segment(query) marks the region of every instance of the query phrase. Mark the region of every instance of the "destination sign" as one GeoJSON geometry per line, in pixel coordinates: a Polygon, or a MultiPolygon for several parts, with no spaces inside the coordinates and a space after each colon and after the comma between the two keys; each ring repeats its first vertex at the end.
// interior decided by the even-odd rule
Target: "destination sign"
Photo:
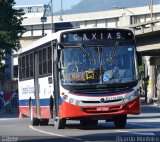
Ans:
{"type": "Polygon", "coordinates": [[[133,33],[129,30],[117,29],[91,29],[89,30],[80,30],[68,32],[62,34],[61,37],[61,41],[64,42],[80,42],[102,40],[122,40],[133,39],[134,37],[133,33]]]}
{"type": "Polygon", "coordinates": [[[82,81],[95,79],[99,79],[99,72],[97,71],[87,71],[83,72],[77,72],[65,73],[64,75],[64,79],[66,82],[69,81],[82,81]]]}

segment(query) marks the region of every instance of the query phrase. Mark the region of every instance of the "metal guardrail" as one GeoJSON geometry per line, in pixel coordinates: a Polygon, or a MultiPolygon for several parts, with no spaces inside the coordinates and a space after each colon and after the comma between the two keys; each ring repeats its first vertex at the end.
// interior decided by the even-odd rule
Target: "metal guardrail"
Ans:
{"type": "MultiPolygon", "coordinates": [[[[160,25],[159,28],[159,29],[154,28],[159,26],[155,26],[156,23],[160,23],[160,19],[156,19],[154,20],[144,22],[136,23],[138,24],[133,24],[126,26],[124,26],[124,28],[128,28],[132,29],[135,33],[135,34],[139,35],[137,34],[142,34],[155,31],[160,29],[160,25]]],[[[41,26],[43,25],[38,25],[38,28],[37,25],[34,26],[26,26],[26,29],[22,35],[23,37],[23,34],[27,33],[25,32],[30,32],[30,34],[28,35],[32,36],[30,37],[35,36],[34,34],[34,32],[39,31],[39,35],[35,34],[37,35],[36,36],[42,36],[43,32],[41,34],[42,28],[41,26]]],[[[63,29],[77,28],[81,27],[78,25],[78,27],[75,23],[74,25],[70,24],[74,27],[62,25],[60,26],[56,26],[54,25],[53,27],[53,31],[57,31],[63,29]]],[[[51,27],[47,27],[46,25],[45,29],[46,31],[50,31],[51,29],[51,27]]],[[[67,21],[66,23],[68,23],[67,21]]],[[[61,22],[60,24],[62,24],[61,22]]]]}
{"type": "MultiPolygon", "coordinates": [[[[73,21],[69,22],[61,22],[53,23],[53,27],[50,26],[50,23],[46,23],[45,25],[45,29],[44,30],[52,30],[52,28],[55,32],[63,29],[70,29],[80,27],[79,22],[76,22],[73,21]]],[[[26,26],[26,29],[29,31],[40,30],[44,31],[43,30],[43,24],[39,24],[39,25],[26,26]]]]}
{"type": "Polygon", "coordinates": [[[160,22],[160,19],[156,19],[156,20],[149,21],[141,23],[134,24],[127,26],[127,27],[132,29],[134,32],[139,31],[141,31],[140,34],[144,34],[145,33],[145,29],[149,29],[150,30],[146,32],[153,32],[154,30],[154,28],[155,24],[160,22]]]}
{"type": "Polygon", "coordinates": [[[160,22],[160,19],[156,19],[156,20],[149,21],[141,23],[135,24],[133,24],[128,27],[133,28],[144,26],[151,24],[154,24],[160,22]]]}

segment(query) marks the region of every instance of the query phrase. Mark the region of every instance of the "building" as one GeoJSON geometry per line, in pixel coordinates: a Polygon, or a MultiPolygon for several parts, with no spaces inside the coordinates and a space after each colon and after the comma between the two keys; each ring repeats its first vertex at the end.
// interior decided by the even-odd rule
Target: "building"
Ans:
{"type": "MultiPolygon", "coordinates": [[[[63,28],[66,29],[66,28],[85,27],[108,27],[112,28],[119,27],[126,27],[128,28],[137,24],[145,23],[151,21],[160,19],[160,5],[154,5],[153,7],[153,11],[150,10],[148,6],[139,7],[133,8],[120,8],[107,11],[94,12],[90,13],[85,13],[55,16],[52,17],[50,14],[44,14],[46,6],[44,5],[36,5],[34,6],[26,6],[14,7],[17,8],[23,8],[26,13],[25,18],[22,24],[27,30],[22,36],[21,41],[22,48],[27,45],[30,44],[37,39],[41,38],[43,35],[47,35],[52,33],[63,28]],[[41,17],[45,17],[46,16],[47,17],[46,22],[42,21],[41,22],[41,17]]],[[[147,49],[147,50],[152,48],[152,44],[151,46],[145,45],[145,47],[140,45],[138,49],[142,52],[147,49]]],[[[17,57],[17,53],[16,53],[14,54],[13,55],[13,65],[14,67],[18,65],[17,57]]],[[[149,62],[150,58],[151,57],[146,57],[146,63],[149,69],[150,64],[149,62]]],[[[155,27],[159,27],[160,26],[160,22],[155,22],[153,23],[155,27]]],[[[145,27],[146,29],[151,27],[151,25],[146,25],[145,27]]],[[[144,25],[142,25],[138,27],[143,30],[144,25]]],[[[156,48],[160,48],[160,44],[158,43],[156,48]]],[[[46,7],[49,9],[47,11],[51,13],[50,8],[46,7]]],[[[151,73],[146,73],[150,74],[151,77],[151,73]]]]}

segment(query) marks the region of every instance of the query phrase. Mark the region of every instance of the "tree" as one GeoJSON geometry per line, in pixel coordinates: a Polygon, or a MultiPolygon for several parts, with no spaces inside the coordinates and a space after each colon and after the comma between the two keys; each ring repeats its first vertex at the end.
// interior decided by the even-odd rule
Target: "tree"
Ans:
{"type": "Polygon", "coordinates": [[[22,22],[24,18],[22,17],[24,14],[23,10],[22,9],[18,10],[14,9],[13,7],[15,4],[14,0],[0,0],[0,77],[1,79],[4,78],[5,74],[5,71],[6,65],[1,61],[5,60],[6,55],[11,55],[11,54],[14,50],[17,51],[20,47],[20,41],[19,43],[20,36],[23,32],[25,30],[22,25],[22,22]]]}

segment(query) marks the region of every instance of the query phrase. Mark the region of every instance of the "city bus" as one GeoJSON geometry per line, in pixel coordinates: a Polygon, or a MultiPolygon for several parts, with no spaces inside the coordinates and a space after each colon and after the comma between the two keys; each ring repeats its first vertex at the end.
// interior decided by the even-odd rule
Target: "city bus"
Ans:
{"type": "Polygon", "coordinates": [[[66,125],[67,120],[78,120],[82,126],[97,125],[99,120],[103,120],[106,122],[113,122],[116,128],[125,128],[127,120],[127,115],[130,114],[136,115],[140,114],[139,76],[138,75],[138,66],[141,62],[140,57],[136,49],[136,45],[134,33],[130,29],[110,28],[79,28],[75,29],[63,30],[44,37],[36,41],[32,44],[19,50],[19,55],[18,59],[19,65],[19,111],[20,113],[29,117],[32,125],[46,125],[49,123],[49,119],[53,119],[55,129],[64,129],[66,125]]]}

